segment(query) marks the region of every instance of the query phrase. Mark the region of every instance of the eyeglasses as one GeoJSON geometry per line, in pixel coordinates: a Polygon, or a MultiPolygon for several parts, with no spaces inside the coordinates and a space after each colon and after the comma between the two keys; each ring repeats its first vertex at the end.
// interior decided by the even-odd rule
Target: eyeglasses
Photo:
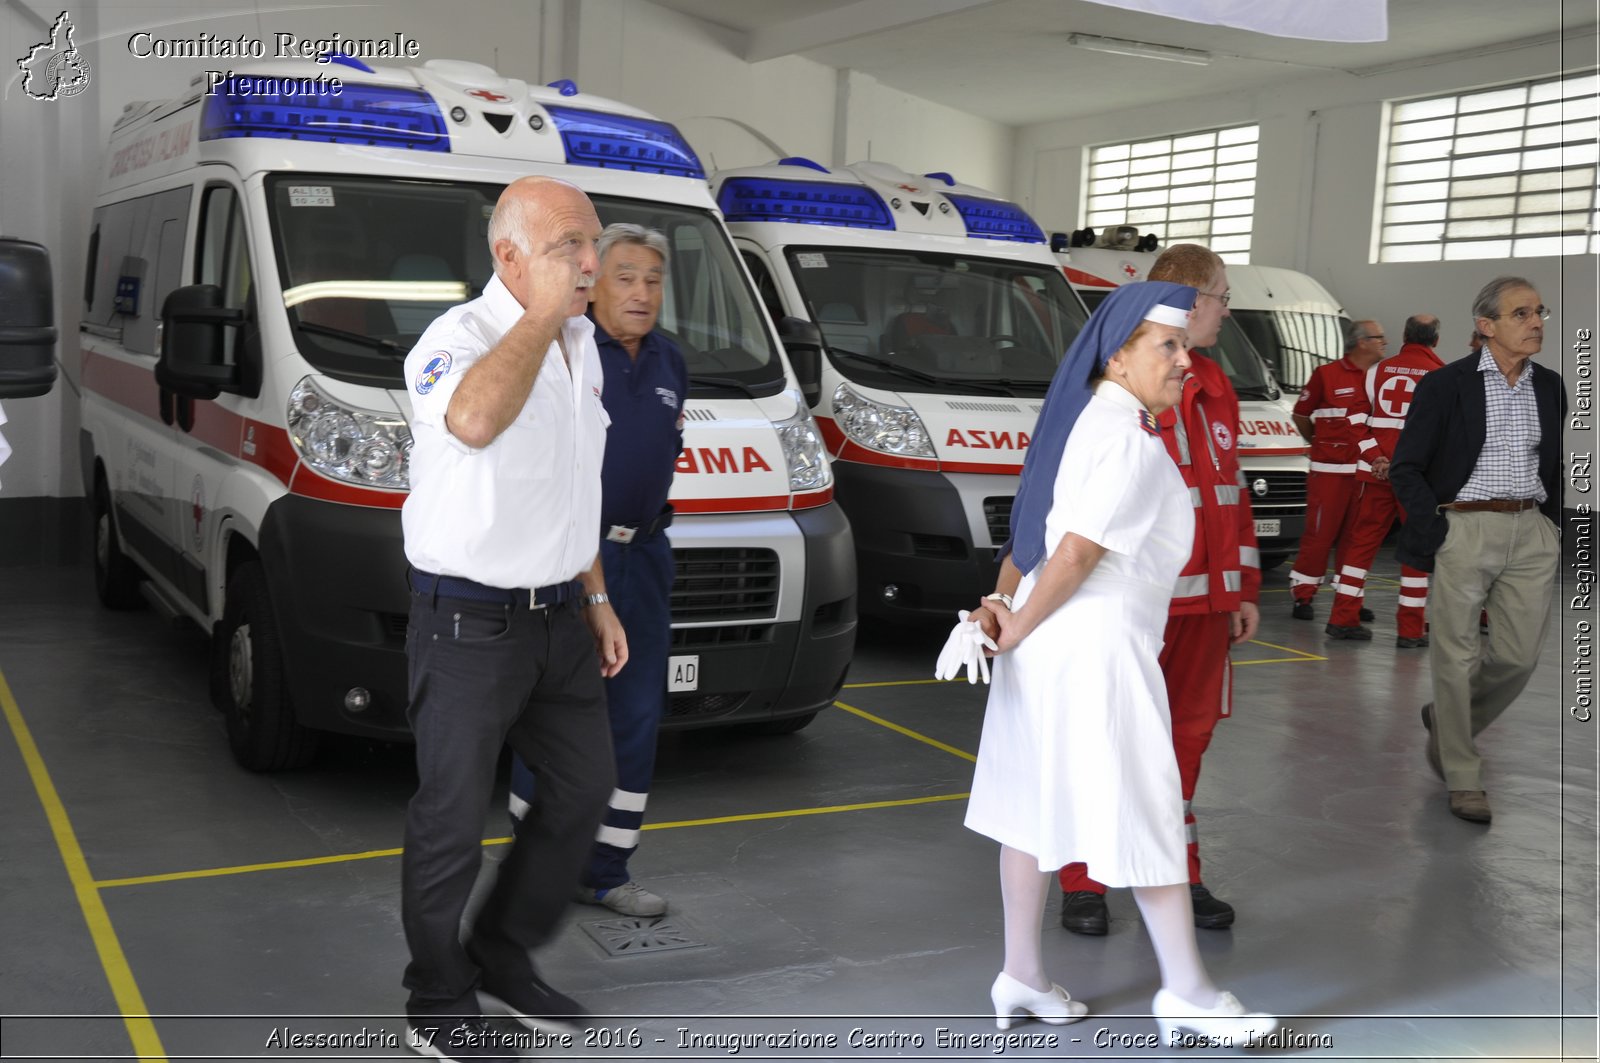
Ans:
{"type": "MultiPolygon", "coordinates": [[[[1526,324],[1536,316],[1542,320],[1549,320],[1552,312],[1547,306],[1541,305],[1534,309],[1521,307],[1508,314],[1511,319],[1519,324],[1526,324]]],[[[1489,315],[1490,320],[1499,320],[1500,314],[1489,315]]]]}
{"type": "Polygon", "coordinates": [[[1197,294],[1204,296],[1208,296],[1218,300],[1222,306],[1227,307],[1231,300],[1231,291],[1225,292],[1219,295],[1214,293],[1202,291],[1197,294]]]}
{"type": "Polygon", "coordinates": [[[1378,335],[1376,336],[1367,336],[1366,339],[1370,341],[1374,341],[1382,343],[1386,343],[1388,338],[1384,335],[1378,335]]]}

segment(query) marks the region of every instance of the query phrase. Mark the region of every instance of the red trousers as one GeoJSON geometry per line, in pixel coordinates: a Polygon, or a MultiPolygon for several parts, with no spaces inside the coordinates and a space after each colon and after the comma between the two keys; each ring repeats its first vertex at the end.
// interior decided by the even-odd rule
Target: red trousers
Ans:
{"type": "MultiPolygon", "coordinates": [[[[1197,828],[1191,805],[1204,755],[1218,720],[1231,711],[1230,616],[1222,612],[1168,617],[1160,660],[1172,719],[1173,744],[1180,775],[1186,828],[1189,882],[1201,883],[1197,828]]],[[[1059,870],[1059,881],[1064,892],[1085,891],[1104,893],[1107,887],[1089,877],[1085,863],[1073,863],[1059,870]]],[[[1116,801],[1116,795],[1103,795],[1107,800],[1116,801]]]]}
{"type": "Polygon", "coordinates": [[[1342,567],[1346,539],[1354,518],[1358,484],[1353,474],[1311,472],[1308,476],[1306,526],[1290,578],[1294,602],[1311,602],[1325,573],[1329,553],[1337,547],[1336,563],[1342,567]]]}
{"type": "MultiPolygon", "coordinates": [[[[1364,595],[1364,583],[1369,568],[1396,518],[1405,519],[1389,484],[1376,482],[1360,483],[1355,518],[1343,539],[1334,606],[1329,623],[1339,626],[1357,626],[1364,595]]],[[[1405,638],[1419,638],[1424,634],[1428,576],[1426,572],[1402,564],[1397,621],[1398,635],[1405,638]]]]}

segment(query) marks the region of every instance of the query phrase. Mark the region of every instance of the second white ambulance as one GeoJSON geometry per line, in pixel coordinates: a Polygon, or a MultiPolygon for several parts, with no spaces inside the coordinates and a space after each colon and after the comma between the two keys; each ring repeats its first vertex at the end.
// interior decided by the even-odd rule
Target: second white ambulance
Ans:
{"type": "Polygon", "coordinates": [[[854,527],[863,610],[883,615],[947,614],[971,605],[995,586],[997,549],[1008,539],[1011,504],[1045,391],[1062,355],[1087,317],[1032,219],[1017,206],[944,173],[913,175],[885,163],[867,162],[829,170],[809,160],[790,158],[767,166],[718,172],[713,182],[718,203],[771,314],[794,332],[819,329],[825,354],[815,412],[833,462],[838,498],[854,527]]]}

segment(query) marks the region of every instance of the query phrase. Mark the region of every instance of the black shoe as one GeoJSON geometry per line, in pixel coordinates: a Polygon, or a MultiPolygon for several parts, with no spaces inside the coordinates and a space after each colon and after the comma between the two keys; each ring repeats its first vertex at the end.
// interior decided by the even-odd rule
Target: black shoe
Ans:
{"type": "Polygon", "coordinates": [[[482,1016],[413,1016],[408,1019],[406,1045],[420,1056],[449,1061],[472,1060],[481,1063],[508,1063],[523,1058],[514,1043],[494,1029],[482,1016]]]}
{"type": "Polygon", "coordinates": [[[1359,620],[1362,622],[1371,622],[1375,620],[1375,615],[1373,611],[1362,606],[1359,610],[1359,620]]]}
{"type": "Polygon", "coordinates": [[[1190,887],[1195,927],[1205,929],[1224,929],[1231,926],[1235,919],[1235,912],[1232,906],[1213,896],[1204,884],[1192,883],[1190,887]]]}
{"type": "Polygon", "coordinates": [[[478,991],[490,1010],[506,1015],[530,1030],[570,1031],[580,1026],[588,1012],[580,1003],[551,987],[536,975],[519,985],[506,985],[485,980],[478,991]]]}
{"type": "Polygon", "coordinates": [[[1293,606],[1291,615],[1293,619],[1302,620],[1314,620],[1314,607],[1312,602],[1307,601],[1305,602],[1296,602],[1293,606]]]}
{"type": "Polygon", "coordinates": [[[1346,626],[1335,625],[1331,623],[1325,626],[1325,633],[1329,638],[1337,640],[1371,641],[1373,637],[1371,629],[1360,625],[1346,626]]]}
{"type": "Polygon", "coordinates": [[[1066,930],[1080,935],[1103,936],[1108,932],[1108,911],[1104,895],[1093,891],[1073,891],[1064,893],[1061,910],[1061,924],[1066,930]]]}
{"type": "Polygon", "coordinates": [[[1429,638],[1426,634],[1421,637],[1412,638],[1402,636],[1396,638],[1396,646],[1399,648],[1425,648],[1430,645],[1429,638]]]}

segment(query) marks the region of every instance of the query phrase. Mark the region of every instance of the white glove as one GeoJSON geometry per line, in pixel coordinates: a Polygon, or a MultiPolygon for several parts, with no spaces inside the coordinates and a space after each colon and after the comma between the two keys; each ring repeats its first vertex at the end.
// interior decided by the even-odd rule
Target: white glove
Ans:
{"type": "Polygon", "coordinates": [[[959,622],[951,631],[936,663],[935,679],[950,680],[958,677],[963,667],[967,668],[969,684],[976,684],[980,676],[986,685],[990,682],[989,667],[983,649],[997,650],[996,644],[984,634],[978,623],[968,619],[971,614],[965,610],[958,611],[959,622]]]}

